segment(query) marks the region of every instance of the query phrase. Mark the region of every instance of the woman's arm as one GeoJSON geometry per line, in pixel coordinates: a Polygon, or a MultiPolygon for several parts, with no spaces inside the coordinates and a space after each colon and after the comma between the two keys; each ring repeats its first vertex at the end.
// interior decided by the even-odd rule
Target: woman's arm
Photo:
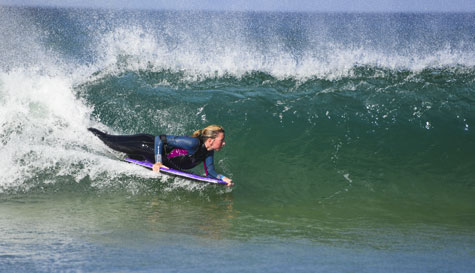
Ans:
{"type": "Polygon", "coordinates": [[[232,180],[230,178],[223,176],[225,175],[219,174],[217,173],[214,167],[214,151],[212,151],[209,156],[205,159],[204,165],[206,174],[207,176],[219,179],[227,183],[227,186],[232,186],[233,184],[232,180]]]}

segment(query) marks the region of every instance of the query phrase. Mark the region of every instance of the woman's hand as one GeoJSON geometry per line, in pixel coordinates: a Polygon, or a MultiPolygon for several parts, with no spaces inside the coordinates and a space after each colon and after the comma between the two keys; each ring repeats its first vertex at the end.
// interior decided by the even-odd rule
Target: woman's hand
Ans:
{"type": "Polygon", "coordinates": [[[227,177],[223,177],[222,180],[223,181],[227,183],[227,185],[225,186],[230,187],[234,185],[233,181],[229,178],[227,177]]]}
{"type": "Polygon", "coordinates": [[[160,162],[158,162],[154,164],[152,168],[154,172],[160,172],[160,168],[163,168],[170,169],[166,166],[162,164],[164,163],[160,162]]]}

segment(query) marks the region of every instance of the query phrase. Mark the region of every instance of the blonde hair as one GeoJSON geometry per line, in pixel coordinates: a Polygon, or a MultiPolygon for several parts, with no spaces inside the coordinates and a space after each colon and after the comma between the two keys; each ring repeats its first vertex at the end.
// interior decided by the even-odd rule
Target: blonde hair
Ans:
{"type": "Polygon", "coordinates": [[[192,137],[202,138],[204,139],[211,138],[215,139],[220,132],[224,133],[225,131],[223,127],[218,125],[210,125],[205,128],[200,130],[196,130],[193,134],[192,137]]]}

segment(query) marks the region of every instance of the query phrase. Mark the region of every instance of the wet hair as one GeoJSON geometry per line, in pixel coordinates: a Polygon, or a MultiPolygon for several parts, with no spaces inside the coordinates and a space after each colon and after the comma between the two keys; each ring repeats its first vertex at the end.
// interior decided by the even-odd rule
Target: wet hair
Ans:
{"type": "Polygon", "coordinates": [[[192,137],[196,137],[205,140],[209,138],[211,138],[213,139],[217,137],[219,133],[223,133],[225,132],[224,128],[218,125],[210,125],[205,128],[200,130],[197,130],[193,133],[192,137]]]}

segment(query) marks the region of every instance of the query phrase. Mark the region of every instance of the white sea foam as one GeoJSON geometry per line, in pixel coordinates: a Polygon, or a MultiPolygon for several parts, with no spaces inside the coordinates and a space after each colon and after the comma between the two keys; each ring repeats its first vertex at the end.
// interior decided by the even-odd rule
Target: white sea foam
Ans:
{"type": "Polygon", "coordinates": [[[212,34],[213,38],[206,40],[194,38],[192,33],[181,33],[182,37],[173,37],[177,41],[172,45],[165,40],[171,37],[164,37],[143,27],[131,26],[125,27],[121,26],[101,35],[99,44],[96,53],[100,60],[100,67],[134,71],[141,70],[184,72],[187,80],[198,80],[204,77],[221,77],[227,75],[240,77],[248,73],[257,71],[267,73],[279,79],[289,78],[306,79],[315,77],[333,79],[352,75],[355,66],[367,66],[393,70],[407,70],[417,72],[427,68],[438,68],[460,66],[475,67],[475,52],[468,50],[463,50],[448,46],[432,52],[421,51],[416,48],[409,48],[402,51],[379,49],[368,47],[340,44],[332,42],[313,44],[309,41],[304,50],[297,56],[286,48],[278,39],[269,42],[264,50],[255,44],[244,40],[240,34],[234,39],[228,39],[220,40],[219,34],[212,34]]]}
{"type": "Polygon", "coordinates": [[[32,187],[38,186],[38,179],[44,184],[55,183],[57,177],[67,176],[78,182],[88,176],[98,186],[102,187],[115,177],[126,174],[143,177],[150,177],[153,173],[146,172],[142,169],[119,163],[105,146],[94,136],[87,131],[88,126],[105,127],[92,119],[91,114],[92,109],[86,105],[73,94],[71,79],[63,75],[43,75],[35,71],[23,70],[18,70],[7,72],[0,72],[0,157],[3,161],[0,165],[0,192],[12,190],[27,190],[32,187]]]}

